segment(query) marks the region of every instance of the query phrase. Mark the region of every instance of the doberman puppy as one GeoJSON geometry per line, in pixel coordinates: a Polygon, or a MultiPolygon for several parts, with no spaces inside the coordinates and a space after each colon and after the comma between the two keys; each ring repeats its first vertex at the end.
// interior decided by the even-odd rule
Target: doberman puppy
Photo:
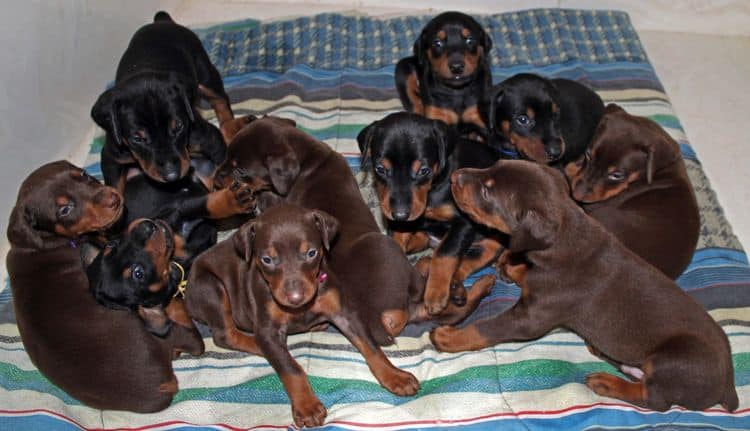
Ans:
{"type": "Polygon", "coordinates": [[[177,383],[171,364],[172,357],[182,351],[201,355],[204,344],[196,332],[173,330],[163,339],[154,336],[145,330],[141,321],[134,313],[110,310],[99,305],[89,291],[80,251],[81,235],[104,230],[116,221],[122,212],[122,198],[116,190],[99,183],[80,169],[63,160],[39,167],[23,183],[9,222],[8,232],[11,248],[7,258],[16,318],[23,343],[33,363],[51,381],[76,399],[92,408],[152,412],[167,408],[177,390],[177,383]]]}
{"type": "Polygon", "coordinates": [[[450,174],[458,168],[467,167],[483,168],[491,166],[498,159],[498,153],[489,147],[460,137],[441,121],[428,119],[413,113],[400,112],[389,115],[363,129],[357,137],[362,156],[362,169],[371,169],[382,213],[387,220],[392,236],[405,252],[409,253],[427,248],[433,238],[438,237],[423,301],[431,314],[436,315],[444,309],[450,297],[459,306],[462,302],[464,278],[497,258],[501,248],[498,236],[482,226],[478,226],[456,209],[450,190],[450,174]]]}
{"type": "Polygon", "coordinates": [[[363,200],[356,181],[345,159],[325,144],[297,129],[293,121],[272,117],[266,117],[249,122],[234,138],[229,145],[227,161],[217,172],[215,183],[224,187],[234,181],[249,185],[259,199],[268,194],[289,203],[324,211],[340,221],[339,234],[331,250],[329,265],[349,294],[343,300],[345,309],[357,309],[380,345],[391,344],[409,320],[408,301],[420,302],[424,284],[422,277],[409,263],[399,246],[390,238],[382,234],[371,212],[363,200]]]}
{"type": "Polygon", "coordinates": [[[286,334],[304,332],[329,322],[335,325],[351,342],[364,357],[369,367],[380,384],[394,394],[402,396],[415,395],[420,385],[414,376],[393,366],[372,336],[356,309],[346,307],[344,299],[348,292],[328,263],[330,247],[338,233],[339,221],[323,211],[305,209],[295,205],[282,203],[268,209],[256,219],[244,224],[234,235],[198,257],[189,278],[190,291],[186,296],[186,304],[190,316],[207,324],[217,345],[264,356],[278,373],[291,401],[294,422],[298,426],[321,426],[326,416],[325,408],[312,391],[304,371],[289,353],[286,346],[286,334]]]}
{"type": "Polygon", "coordinates": [[[92,108],[91,115],[95,122],[107,132],[101,156],[101,165],[105,183],[122,191],[130,167],[137,167],[156,182],[168,183],[184,178],[192,165],[200,177],[208,182],[213,175],[216,167],[225,160],[226,147],[220,131],[197,114],[194,107],[199,93],[211,104],[221,125],[234,117],[219,73],[211,63],[199,39],[188,29],[175,23],[166,12],[157,12],[152,23],[144,26],[135,33],[119,63],[114,86],[101,95],[92,108]]]}
{"type": "Polygon", "coordinates": [[[722,329],[701,306],[661,272],[630,251],[600,224],[585,214],[568,195],[568,185],[559,170],[527,161],[502,161],[487,170],[457,170],[452,177],[452,190],[458,206],[476,221],[510,235],[510,245],[499,261],[503,271],[521,287],[521,297],[514,306],[498,316],[480,321],[463,328],[441,327],[432,331],[431,338],[438,350],[452,352],[478,349],[504,342],[536,339],[558,326],[568,328],[582,337],[594,353],[621,369],[631,380],[604,373],[594,373],[586,376],[586,385],[599,395],[616,398],[644,407],[663,411],[676,404],[695,410],[704,409],[718,403],[731,412],[738,407],[729,342],[722,329]],[[572,262],[586,262],[584,266],[572,267],[572,262]]]}
{"type": "Polygon", "coordinates": [[[513,76],[503,81],[486,94],[490,96],[481,103],[482,114],[490,131],[490,145],[504,152],[517,152],[522,158],[562,168],[583,154],[591,139],[595,129],[604,112],[604,105],[600,97],[586,86],[575,81],[564,79],[547,79],[534,74],[522,73],[513,76]]]}
{"type": "Polygon", "coordinates": [[[93,258],[84,257],[84,262],[88,262],[86,269],[90,289],[97,301],[104,306],[118,310],[129,310],[135,312],[143,319],[147,329],[156,336],[164,337],[170,330],[174,321],[190,330],[196,331],[196,337],[200,338],[191,320],[186,317],[180,296],[184,294],[185,284],[185,268],[174,260],[175,238],[169,226],[162,220],[141,219],[132,222],[123,238],[109,242],[101,252],[92,250],[93,258]]]}
{"type": "Polygon", "coordinates": [[[671,278],[676,279],[690,263],[699,237],[700,219],[697,203],[678,144],[657,124],[649,119],[630,115],[617,105],[610,104],[598,126],[588,150],[578,161],[568,164],[565,171],[571,184],[572,195],[589,215],[598,220],[628,248],[671,278]]]}
{"type": "Polygon", "coordinates": [[[468,124],[481,131],[485,131],[486,126],[479,113],[478,103],[483,93],[489,90],[492,85],[490,66],[491,38],[476,20],[465,14],[458,12],[445,12],[432,19],[423,29],[413,48],[414,55],[402,59],[397,63],[395,71],[396,86],[402,103],[406,111],[418,113],[432,119],[439,119],[450,125],[468,124]]]}

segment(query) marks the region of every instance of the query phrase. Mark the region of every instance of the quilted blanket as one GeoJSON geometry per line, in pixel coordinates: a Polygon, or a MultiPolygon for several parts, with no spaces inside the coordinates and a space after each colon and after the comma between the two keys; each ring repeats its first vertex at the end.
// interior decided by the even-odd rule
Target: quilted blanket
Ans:
{"type": "MultiPolygon", "coordinates": [[[[724,215],[626,13],[611,11],[544,9],[477,17],[494,41],[492,70],[495,83],[519,71],[580,80],[596,90],[606,102],[617,102],[629,112],[654,119],[679,142],[701,208],[701,235],[694,259],[677,283],[703,305],[730,336],[740,407],[733,415],[716,408],[694,413],[677,407],[665,412],[653,412],[594,394],[583,385],[584,375],[596,371],[618,372],[589,353],[578,335],[558,329],[536,341],[504,344],[480,351],[455,354],[438,353],[430,344],[426,325],[409,327],[386,352],[395,365],[416,374],[423,386],[416,397],[399,398],[377,385],[360,354],[335,330],[290,336],[289,349],[309,375],[312,386],[329,411],[325,429],[430,429],[505,430],[653,429],[750,429],[750,269],[747,258],[724,215]]],[[[363,126],[401,108],[394,85],[393,74],[395,61],[409,54],[414,40],[429,17],[404,17],[384,20],[352,15],[327,14],[273,22],[243,21],[197,30],[211,58],[223,76],[236,114],[272,114],[294,119],[301,128],[345,155],[361,183],[363,195],[377,215],[376,203],[368,177],[359,172],[356,135],[363,126]]],[[[218,348],[206,337],[207,352],[199,357],[183,355],[173,363],[181,388],[168,410],[148,415],[88,409],[46,380],[28,360],[14,322],[9,288],[0,291],[0,430],[61,430],[115,428],[162,430],[286,429],[292,423],[290,406],[280,381],[264,358],[218,348]]],[[[496,314],[511,306],[520,293],[516,286],[498,283],[471,320],[496,314]]],[[[85,166],[91,173],[100,174],[98,160],[102,137],[94,140],[85,166]]]]}

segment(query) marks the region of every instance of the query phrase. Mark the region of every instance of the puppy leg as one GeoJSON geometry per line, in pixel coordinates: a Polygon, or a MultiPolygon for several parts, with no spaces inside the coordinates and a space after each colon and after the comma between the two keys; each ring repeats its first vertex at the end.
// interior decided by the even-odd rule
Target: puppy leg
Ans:
{"type": "MultiPolygon", "coordinates": [[[[207,100],[211,107],[214,111],[221,130],[224,131],[223,125],[228,122],[234,119],[234,117],[229,100],[228,96],[223,92],[220,94],[216,91],[202,84],[201,83],[198,87],[199,94],[206,100],[207,100]]],[[[230,141],[224,136],[227,143],[230,141]]]]}
{"type": "MultiPolygon", "coordinates": [[[[455,325],[461,322],[474,312],[479,305],[482,299],[489,294],[496,281],[496,276],[487,274],[481,277],[471,286],[466,298],[465,305],[458,306],[450,302],[445,309],[436,317],[440,325],[455,325]]],[[[419,304],[412,308],[410,316],[410,322],[422,322],[430,320],[434,318],[427,311],[424,304],[419,304]]]]}
{"type": "Polygon", "coordinates": [[[365,326],[357,315],[336,314],[330,317],[332,321],[350,341],[364,357],[371,371],[380,384],[389,391],[400,396],[410,396],[416,394],[419,389],[419,382],[412,374],[397,368],[391,363],[374,340],[365,326]]]}
{"type": "Polygon", "coordinates": [[[502,248],[501,244],[496,240],[489,238],[484,238],[479,241],[474,242],[461,259],[460,264],[453,277],[451,293],[451,302],[459,306],[465,305],[466,299],[466,291],[463,284],[465,279],[469,277],[474,272],[488,265],[494,260],[496,260],[502,248]]]}
{"type": "Polygon", "coordinates": [[[461,220],[452,225],[445,237],[436,250],[431,263],[424,296],[424,303],[430,315],[437,315],[446,307],[450,294],[451,281],[459,265],[459,259],[466,251],[474,240],[473,228],[469,222],[461,220]]]}
{"type": "Polygon", "coordinates": [[[292,413],[295,424],[299,427],[314,427],[323,425],[327,413],[325,408],[313,392],[307,377],[303,370],[290,354],[286,347],[286,328],[274,327],[271,319],[264,319],[265,325],[256,330],[258,344],[262,352],[279,376],[291,401],[292,413]]]}

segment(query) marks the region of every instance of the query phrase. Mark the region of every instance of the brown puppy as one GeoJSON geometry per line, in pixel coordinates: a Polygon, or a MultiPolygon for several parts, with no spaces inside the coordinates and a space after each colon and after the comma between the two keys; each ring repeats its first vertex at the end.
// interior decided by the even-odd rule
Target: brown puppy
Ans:
{"type": "Polygon", "coordinates": [[[451,352],[478,349],[504,342],[536,339],[556,327],[565,327],[580,335],[597,355],[617,366],[633,380],[626,380],[607,373],[594,373],[587,376],[586,385],[597,393],[656,410],[666,410],[674,403],[697,411],[719,403],[730,412],[737,408],[738,400],[734,385],[732,358],[727,336],[702,307],[663,274],[630,251],[600,224],[586,215],[566,194],[568,187],[562,175],[554,169],[527,161],[502,161],[487,170],[464,169],[453,173],[453,191],[457,204],[476,221],[511,235],[508,251],[501,258],[501,267],[521,288],[521,297],[512,308],[493,318],[480,321],[461,329],[441,326],[432,332],[431,338],[438,350],[451,352]],[[587,262],[582,268],[571,267],[570,262],[587,262]]]}
{"type": "Polygon", "coordinates": [[[588,214],[601,223],[632,251],[673,279],[677,278],[690,263],[699,237],[700,221],[698,206],[678,145],[659,125],[649,119],[630,115],[617,105],[609,104],[597,129],[588,150],[577,162],[569,164],[565,170],[571,185],[572,194],[588,214]]]}
{"type": "Polygon", "coordinates": [[[114,189],[104,186],[68,162],[58,161],[43,166],[32,173],[23,183],[9,222],[8,235],[11,245],[7,259],[17,323],[26,350],[36,367],[55,384],[83,403],[94,408],[151,412],[166,408],[177,390],[177,382],[170,363],[174,355],[182,351],[198,354],[203,352],[203,343],[197,333],[185,330],[178,324],[164,340],[148,333],[138,315],[130,312],[110,310],[98,304],[89,290],[76,238],[84,233],[104,230],[119,218],[123,208],[121,197],[114,189]]]}
{"type": "Polygon", "coordinates": [[[190,289],[186,297],[186,306],[191,317],[210,325],[216,345],[264,356],[278,373],[291,401],[294,421],[297,426],[321,426],[326,415],[325,408],[312,391],[305,373],[286,348],[286,334],[304,332],[328,322],[332,323],[345,335],[364,357],[369,367],[382,386],[399,396],[415,395],[420,385],[414,376],[393,366],[382,351],[355,309],[343,307],[348,290],[342,288],[327,262],[330,246],[337,234],[340,222],[325,212],[283,203],[269,209],[258,218],[247,223],[230,238],[204,253],[195,262],[188,281],[190,289]]]}
{"type": "Polygon", "coordinates": [[[350,293],[345,300],[344,308],[358,310],[378,343],[382,345],[391,344],[409,320],[409,299],[420,303],[424,287],[424,281],[420,274],[410,265],[401,249],[392,239],[381,233],[373,215],[363,200],[356,181],[345,159],[325,144],[297,129],[293,121],[271,117],[266,117],[252,121],[238,133],[229,145],[227,161],[218,169],[215,183],[226,187],[234,181],[249,185],[259,196],[259,200],[263,201],[263,195],[270,194],[306,208],[323,210],[340,221],[339,235],[332,249],[329,264],[341,283],[350,293]]]}

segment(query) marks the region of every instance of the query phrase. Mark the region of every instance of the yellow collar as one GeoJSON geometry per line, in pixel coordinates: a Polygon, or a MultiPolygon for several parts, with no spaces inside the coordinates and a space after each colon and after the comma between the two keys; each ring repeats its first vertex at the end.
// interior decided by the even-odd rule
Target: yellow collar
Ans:
{"type": "Polygon", "coordinates": [[[173,298],[179,296],[183,298],[185,297],[185,293],[187,288],[187,281],[185,278],[185,270],[182,265],[174,261],[170,262],[177,267],[181,273],[181,279],[177,286],[177,290],[173,296],[173,298]]]}

